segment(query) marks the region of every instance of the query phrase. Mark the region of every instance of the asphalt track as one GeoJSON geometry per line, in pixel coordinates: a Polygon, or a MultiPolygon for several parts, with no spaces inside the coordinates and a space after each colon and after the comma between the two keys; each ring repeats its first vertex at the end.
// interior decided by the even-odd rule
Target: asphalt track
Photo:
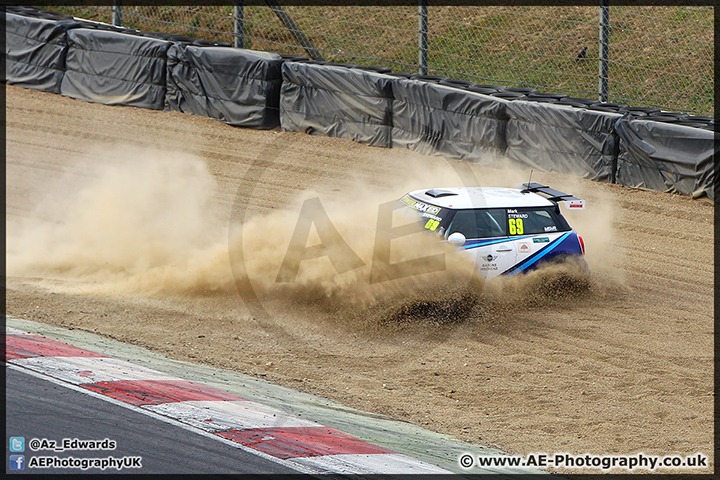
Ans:
{"type": "Polygon", "coordinates": [[[298,474],[294,470],[218,441],[134,411],[71,389],[13,368],[6,368],[6,436],[23,436],[27,442],[34,438],[60,441],[65,438],[91,440],[111,439],[117,442],[117,448],[111,451],[71,451],[60,452],[44,451],[32,452],[27,449],[24,453],[27,463],[31,456],[54,456],[66,458],[142,457],[140,469],[126,469],[119,472],[113,469],[89,469],[85,470],[58,468],[36,469],[25,468],[24,472],[10,470],[6,461],[6,473],[40,473],[44,474],[97,473],[188,474],[298,474]]]}

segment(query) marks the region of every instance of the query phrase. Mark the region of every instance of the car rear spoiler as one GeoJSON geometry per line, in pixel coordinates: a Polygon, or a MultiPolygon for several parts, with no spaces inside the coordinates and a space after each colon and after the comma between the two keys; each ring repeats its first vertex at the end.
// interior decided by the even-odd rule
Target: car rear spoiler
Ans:
{"type": "Polygon", "coordinates": [[[569,194],[561,192],[550,187],[536,182],[532,182],[530,183],[523,183],[518,186],[522,188],[521,193],[539,193],[545,195],[550,201],[557,202],[562,201],[566,202],[566,207],[570,209],[584,209],[585,205],[584,200],[582,200],[569,194]]]}

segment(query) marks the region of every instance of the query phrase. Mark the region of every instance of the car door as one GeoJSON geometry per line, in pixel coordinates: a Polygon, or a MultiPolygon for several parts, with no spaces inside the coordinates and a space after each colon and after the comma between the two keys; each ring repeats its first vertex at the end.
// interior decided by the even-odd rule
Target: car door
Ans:
{"type": "Polygon", "coordinates": [[[513,267],[516,262],[517,251],[515,243],[512,239],[507,238],[503,239],[496,239],[480,245],[473,249],[475,256],[475,263],[478,270],[486,279],[490,279],[503,273],[507,270],[513,267]]]}
{"type": "Polygon", "coordinates": [[[501,274],[512,267],[516,261],[517,250],[513,239],[507,235],[506,214],[504,209],[469,209],[457,211],[448,227],[447,236],[459,231],[466,237],[466,241],[462,248],[472,254],[477,268],[483,277],[489,279],[501,274]]]}

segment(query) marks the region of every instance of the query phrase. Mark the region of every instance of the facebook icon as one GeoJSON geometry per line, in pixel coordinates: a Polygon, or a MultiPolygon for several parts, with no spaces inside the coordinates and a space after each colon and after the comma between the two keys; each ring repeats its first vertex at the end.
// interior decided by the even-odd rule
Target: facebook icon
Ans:
{"type": "Polygon", "coordinates": [[[10,455],[10,470],[24,470],[25,466],[25,456],[23,455],[10,455]]]}

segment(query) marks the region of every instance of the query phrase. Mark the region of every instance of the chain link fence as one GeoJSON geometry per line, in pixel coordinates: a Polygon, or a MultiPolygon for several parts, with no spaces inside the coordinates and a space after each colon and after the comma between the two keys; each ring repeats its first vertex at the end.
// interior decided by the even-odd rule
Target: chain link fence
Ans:
{"type": "MultiPolygon", "coordinates": [[[[603,37],[601,6],[427,6],[426,0],[420,0],[417,6],[352,6],[327,4],[323,6],[281,6],[270,0],[263,2],[237,2],[236,6],[122,6],[122,25],[139,30],[179,34],[214,41],[223,41],[246,48],[313,57],[333,62],[391,67],[393,71],[418,72],[487,84],[527,88],[624,104],[706,115],[714,115],[714,9],[711,4],[690,6],[611,6],[606,9],[608,23],[603,37]],[[607,68],[607,91],[602,92],[602,67],[607,68]],[[607,38],[607,58],[603,64],[601,38],[607,38]]],[[[77,17],[109,23],[113,22],[113,7],[53,7],[77,17]]]]}

